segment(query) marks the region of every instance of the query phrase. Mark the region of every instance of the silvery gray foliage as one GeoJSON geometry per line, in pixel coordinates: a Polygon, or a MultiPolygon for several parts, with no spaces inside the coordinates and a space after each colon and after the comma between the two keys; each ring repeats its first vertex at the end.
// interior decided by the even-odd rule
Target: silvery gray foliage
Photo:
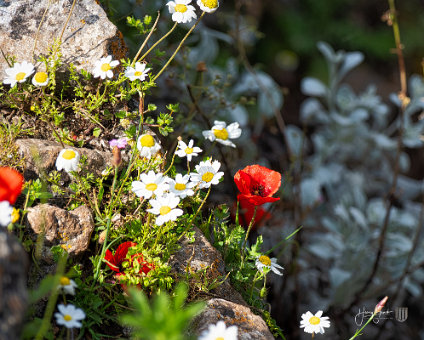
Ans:
{"type": "MultiPolygon", "coordinates": [[[[305,267],[300,276],[306,307],[313,301],[321,310],[330,306],[339,307],[348,306],[369,275],[376,255],[380,235],[387,209],[386,197],[391,187],[398,136],[401,123],[399,114],[392,112],[377,94],[375,86],[368,86],[363,93],[356,94],[349,85],[342,83],[344,76],[364,59],[360,52],[335,52],[327,43],[319,43],[318,47],[326,59],[329,70],[329,85],[315,78],[305,78],[301,85],[302,92],[310,97],[302,103],[300,115],[303,123],[314,128],[310,138],[304,142],[304,163],[301,181],[301,195],[303,208],[311,210],[304,223],[304,244],[300,253],[300,263],[305,267]],[[319,281],[327,282],[328,290],[316,289],[319,281]],[[321,274],[318,278],[316,271],[307,268],[319,268],[321,274]],[[308,227],[316,231],[319,227],[321,232],[308,232],[308,227]]],[[[396,193],[398,201],[391,211],[383,257],[372,285],[364,294],[373,304],[381,294],[391,295],[397,284],[388,285],[389,281],[400,277],[404,270],[408,256],[413,246],[413,239],[419,224],[420,204],[423,191],[423,182],[409,178],[405,175],[414,161],[403,151],[400,158],[400,173],[396,193]]],[[[424,134],[424,120],[417,120],[417,116],[424,108],[424,83],[422,77],[412,76],[409,82],[410,102],[405,110],[403,125],[404,129],[402,140],[403,148],[423,148],[423,143],[419,137],[424,134]]],[[[407,276],[404,287],[408,293],[415,297],[422,296],[422,285],[424,281],[424,269],[418,269],[407,276]]],[[[424,260],[424,243],[422,239],[411,261],[412,267],[424,260]]],[[[299,136],[288,137],[292,147],[299,144],[299,136]]],[[[399,109],[401,104],[396,94],[389,98],[399,109]]]]}

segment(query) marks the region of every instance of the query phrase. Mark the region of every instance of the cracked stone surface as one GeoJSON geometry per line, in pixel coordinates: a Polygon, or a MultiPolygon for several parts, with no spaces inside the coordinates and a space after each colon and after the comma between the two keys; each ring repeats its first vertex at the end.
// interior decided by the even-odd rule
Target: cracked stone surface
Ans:
{"type": "MultiPolygon", "coordinates": [[[[60,36],[72,5],[73,0],[60,0],[56,1],[46,0],[36,0],[32,1],[22,0],[2,0],[0,4],[0,46],[7,57],[15,56],[17,62],[27,61],[33,63],[42,55],[47,55],[52,43],[60,36]],[[36,42],[34,50],[34,40],[36,42]]],[[[65,64],[73,63],[77,69],[92,70],[95,62],[102,57],[112,54],[117,59],[125,57],[127,50],[122,35],[115,26],[108,19],[105,12],[95,0],[78,0],[75,6],[63,35],[61,48],[62,60],[65,64]]],[[[9,67],[4,58],[0,58],[0,80],[5,76],[4,70],[9,67]]],[[[36,63],[35,66],[43,66],[36,63]]]]}
{"type": "Polygon", "coordinates": [[[47,245],[59,245],[71,255],[76,255],[83,252],[88,248],[91,236],[94,229],[94,222],[91,210],[86,206],[81,206],[71,211],[67,211],[48,204],[41,204],[29,209],[27,216],[28,222],[32,230],[37,234],[44,233],[44,239],[47,245]]]}

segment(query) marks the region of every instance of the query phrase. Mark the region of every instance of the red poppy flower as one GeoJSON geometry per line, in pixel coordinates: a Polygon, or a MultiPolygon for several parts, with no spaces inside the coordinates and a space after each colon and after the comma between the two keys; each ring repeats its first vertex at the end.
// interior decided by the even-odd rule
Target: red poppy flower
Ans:
{"type": "Polygon", "coordinates": [[[131,256],[130,260],[126,258],[129,248],[137,245],[136,243],[128,241],[120,244],[116,250],[114,256],[108,248],[105,254],[105,259],[110,269],[116,272],[115,276],[119,276],[123,275],[122,269],[123,270],[122,266],[123,262],[129,261],[131,266],[132,266],[134,260],[137,260],[140,264],[140,272],[147,274],[150,270],[154,268],[154,265],[145,261],[144,260],[143,255],[138,253],[131,256]]]}
{"type": "MultiPolygon", "coordinates": [[[[239,222],[243,227],[247,228],[252,220],[255,208],[255,205],[251,204],[248,200],[242,198],[239,202],[239,222]]],[[[259,206],[256,208],[256,213],[252,228],[254,230],[260,227],[263,223],[271,218],[271,214],[267,211],[259,206]]]]}
{"type": "Polygon", "coordinates": [[[247,200],[251,204],[255,206],[261,205],[268,202],[273,202],[278,200],[281,198],[270,197],[277,192],[281,184],[281,174],[260,165],[252,165],[246,167],[242,170],[240,170],[235,174],[234,179],[237,186],[241,193],[237,196],[239,201],[243,199],[247,200]]]}
{"type": "Polygon", "coordinates": [[[11,168],[7,167],[0,167],[0,201],[8,201],[12,205],[14,204],[17,198],[21,194],[22,187],[24,180],[23,176],[17,171],[11,168]]]}

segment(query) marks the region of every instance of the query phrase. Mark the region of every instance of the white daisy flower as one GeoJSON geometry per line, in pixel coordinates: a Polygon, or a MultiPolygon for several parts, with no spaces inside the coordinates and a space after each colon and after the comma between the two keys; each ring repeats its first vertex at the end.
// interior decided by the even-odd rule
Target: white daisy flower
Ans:
{"type": "Polygon", "coordinates": [[[311,312],[307,311],[309,312],[302,314],[302,319],[300,323],[300,328],[304,328],[305,333],[310,333],[314,334],[319,333],[323,334],[325,332],[324,328],[329,328],[330,324],[329,317],[322,317],[322,315],[323,311],[318,311],[314,316],[311,312]]]}
{"type": "Polygon", "coordinates": [[[147,209],[147,211],[158,216],[156,219],[156,225],[160,226],[161,225],[169,221],[174,221],[183,214],[183,210],[176,208],[180,201],[179,197],[178,197],[171,193],[165,195],[149,201],[152,207],[151,209],[147,209]]]}
{"type": "Polygon", "coordinates": [[[218,321],[218,323],[214,325],[209,325],[208,330],[203,331],[198,340],[215,340],[219,339],[226,340],[237,340],[238,334],[238,330],[237,326],[231,326],[227,328],[225,322],[223,321],[218,321]]]}
{"type": "Polygon", "coordinates": [[[0,226],[5,227],[6,227],[12,222],[12,218],[13,208],[8,201],[1,201],[0,204],[0,226]]]}
{"type": "Polygon", "coordinates": [[[113,74],[112,69],[118,65],[119,65],[119,61],[117,60],[112,60],[112,56],[108,55],[107,57],[103,57],[99,60],[95,62],[95,66],[92,72],[94,76],[94,78],[98,78],[99,77],[102,79],[108,78],[112,78],[113,74]]]}
{"type": "Polygon", "coordinates": [[[159,196],[163,196],[164,192],[168,190],[169,186],[167,182],[167,178],[163,177],[162,173],[155,174],[152,170],[147,173],[148,174],[144,173],[140,175],[140,181],[133,181],[131,190],[139,197],[144,197],[145,199],[149,199],[154,195],[159,196]]]}
{"type": "Polygon", "coordinates": [[[215,185],[219,183],[219,179],[223,176],[224,172],[218,172],[220,166],[220,162],[215,160],[211,164],[211,160],[206,160],[208,161],[203,161],[196,165],[196,169],[197,173],[191,173],[191,180],[197,184],[199,184],[199,188],[210,188],[211,184],[215,185]]]}
{"type": "Polygon", "coordinates": [[[260,272],[264,273],[264,269],[266,269],[265,274],[270,270],[271,270],[276,274],[280,276],[284,274],[278,270],[280,269],[283,270],[284,268],[277,264],[277,259],[275,258],[270,258],[266,255],[262,255],[257,257],[255,265],[260,272]]]}
{"type": "Polygon", "coordinates": [[[214,125],[211,130],[207,130],[202,132],[203,136],[211,141],[216,141],[224,145],[230,146],[235,148],[237,146],[231,142],[230,139],[235,139],[240,137],[242,131],[239,127],[239,123],[235,122],[227,126],[225,122],[221,121],[214,121],[214,125]]]}
{"type": "Polygon", "coordinates": [[[5,72],[7,76],[3,81],[4,84],[10,84],[11,88],[15,86],[17,82],[21,83],[26,81],[26,80],[34,71],[34,65],[25,61],[21,63],[15,63],[13,67],[11,68],[6,69],[5,72]]]}
{"type": "Polygon", "coordinates": [[[197,0],[197,4],[203,12],[212,13],[218,9],[219,5],[219,1],[217,0],[197,0]]]}
{"type": "Polygon", "coordinates": [[[62,291],[66,294],[75,295],[75,289],[77,286],[77,285],[74,280],[72,280],[65,276],[61,277],[59,282],[58,289],[60,291],[62,291]]]}
{"type": "Polygon", "coordinates": [[[150,70],[150,68],[146,68],[146,64],[144,63],[136,62],[135,64],[135,68],[130,66],[127,67],[124,75],[131,81],[138,79],[141,81],[144,81],[147,75],[150,70]]]}
{"type": "Polygon", "coordinates": [[[55,313],[56,321],[57,324],[65,326],[67,328],[80,328],[82,325],[80,321],[84,319],[86,315],[82,309],[77,308],[71,304],[64,305],[59,303],[58,307],[59,313],[55,313]]]}
{"type": "Polygon", "coordinates": [[[48,74],[45,72],[41,71],[36,73],[35,74],[32,79],[32,84],[36,86],[42,87],[47,85],[49,81],[48,74]]]}
{"type": "Polygon", "coordinates": [[[187,160],[190,162],[193,156],[198,156],[198,154],[203,150],[198,147],[193,147],[194,141],[191,139],[188,145],[184,142],[179,140],[178,147],[179,148],[176,152],[177,155],[182,158],[183,157],[187,157],[187,160]]]}
{"type": "Polygon", "coordinates": [[[195,12],[195,8],[191,5],[188,4],[192,1],[190,0],[177,0],[173,1],[169,1],[167,4],[169,11],[172,15],[172,19],[174,22],[181,23],[187,23],[191,22],[192,19],[196,19],[197,17],[196,13],[195,12]]]}
{"type": "Polygon", "coordinates": [[[152,135],[148,134],[142,134],[138,139],[137,143],[137,147],[140,152],[140,156],[149,159],[161,150],[161,146],[157,143],[155,139],[152,135]]]}
{"type": "Polygon", "coordinates": [[[72,171],[77,171],[79,162],[80,156],[78,152],[71,149],[65,149],[61,150],[56,160],[56,167],[59,172],[63,169],[68,173],[72,171]]]}
{"type": "Polygon", "coordinates": [[[194,195],[194,191],[192,190],[196,185],[197,184],[193,182],[189,182],[190,178],[190,175],[186,174],[186,175],[177,174],[174,181],[174,179],[169,179],[168,181],[169,187],[169,191],[173,193],[182,199],[186,198],[185,197],[194,195]]]}

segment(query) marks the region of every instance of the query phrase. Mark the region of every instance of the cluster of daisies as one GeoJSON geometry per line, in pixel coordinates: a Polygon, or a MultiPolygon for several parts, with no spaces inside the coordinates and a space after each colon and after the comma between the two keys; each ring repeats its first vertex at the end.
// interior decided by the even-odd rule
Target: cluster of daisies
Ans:
{"type": "MultiPolygon", "coordinates": [[[[147,211],[157,216],[156,221],[157,226],[170,221],[174,221],[183,214],[183,211],[177,207],[181,200],[188,196],[193,196],[197,187],[199,189],[209,188],[213,185],[217,185],[224,173],[219,170],[221,164],[217,161],[206,160],[201,162],[195,166],[196,172],[189,174],[176,174],[175,178],[166,177],[161,173],[156,173],[151,170],[147,173],[142,173],[138,181],[133,181],[131,189],[138,197],[148,199],[151,206],[147,211]]],[[[151,134],[143,134],[138,138],[137,145],[141,156],[149,159],[156,154],[160,150],[160,146],[151,134]]],[[[187,145],[184,141],[179,141],[176,153],[179,157],[186,157],[189,162],[203,150],[198,147],[192,145],[195,143],[191,139],[187,145]]]]}
{"type": "MultiPolygon", "coordinates": [[[[172,15],[172,20],[177,23],[188,23],[197,18],[194,6],[190,5],[191,0],[177,0],[173,1],[169,1],[167,4],[169,11],[172,15]]],[[[218,8],[219,4],[218,0],[197,0],[197,4],[202,11],[207,13],[211,13],[215,12],[218,8]]]]}

